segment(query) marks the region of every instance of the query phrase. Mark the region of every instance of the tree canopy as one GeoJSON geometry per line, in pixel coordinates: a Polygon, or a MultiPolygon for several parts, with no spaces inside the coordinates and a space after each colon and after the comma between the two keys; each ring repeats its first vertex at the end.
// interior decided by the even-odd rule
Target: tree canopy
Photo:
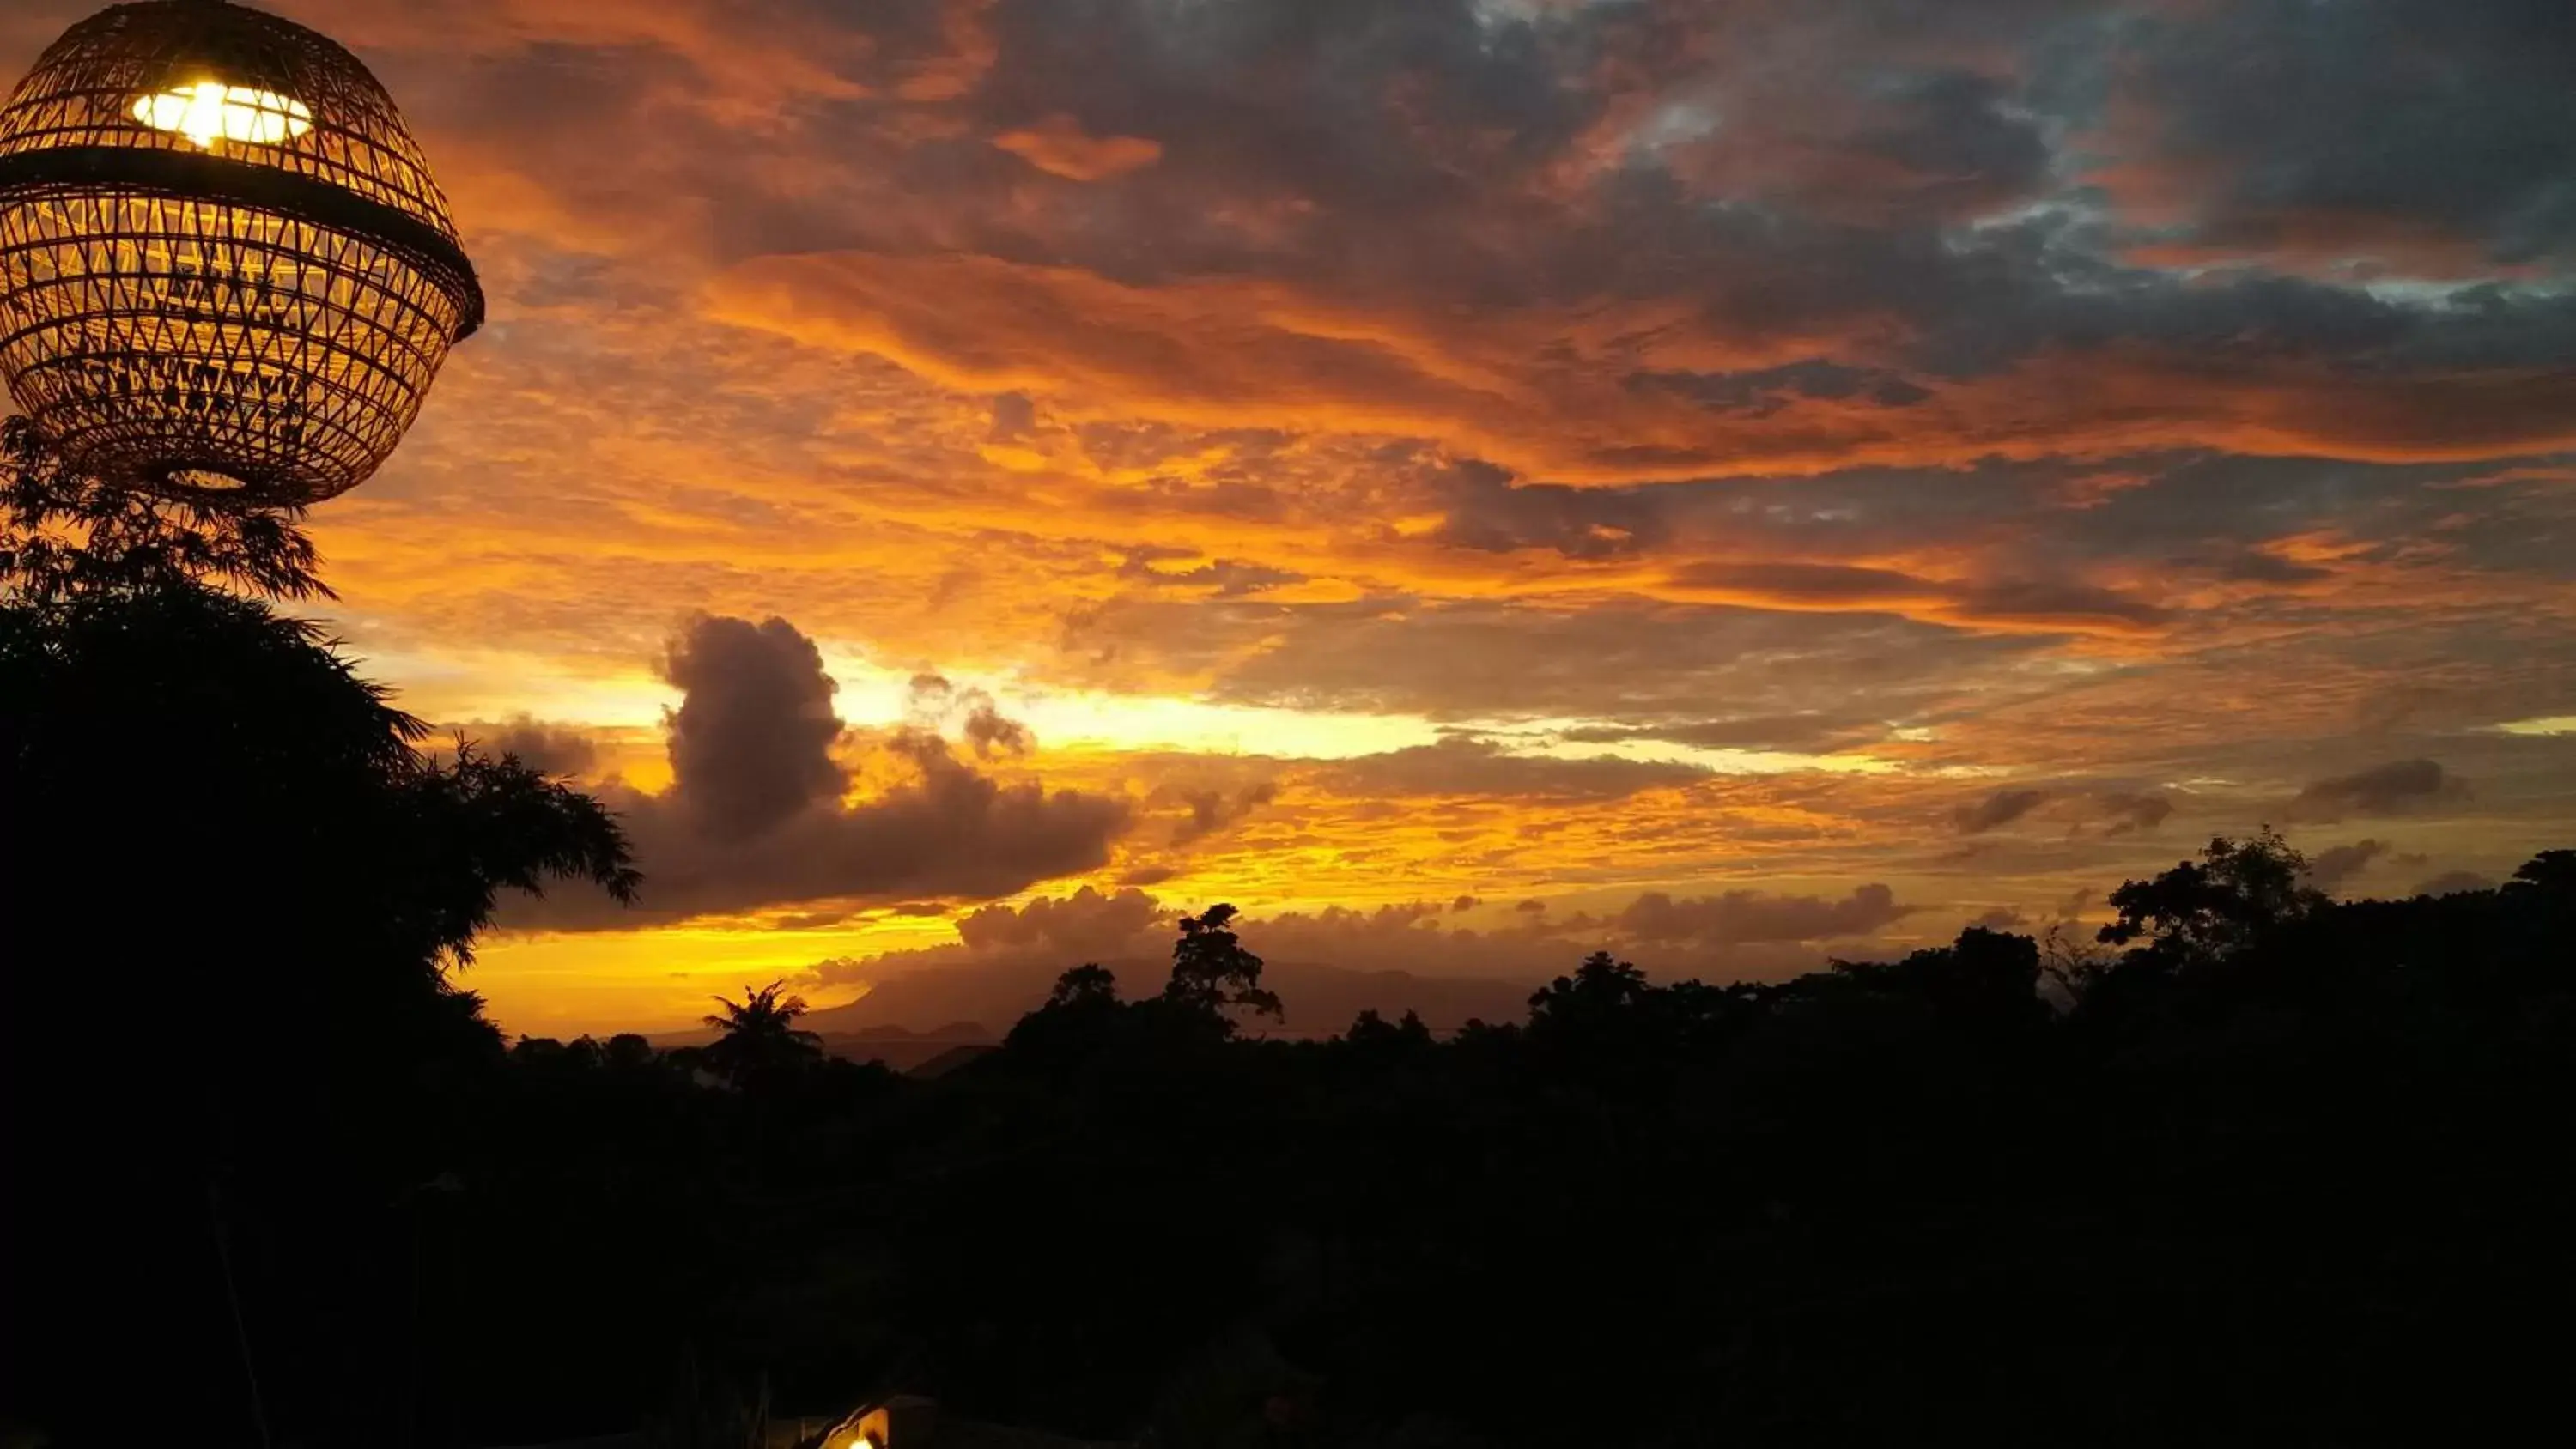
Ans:
{"type": "Polygon", "coordinates": [[[97,1344],[170,1372],[169,1392],[239,1395],[245,1364],[208,1353],[194,1333],[227,1317],[261,1315],[307,1406],[344,1401],[325,1386],[383,1343],[331,1328],[344,1311],[381,1328],[362,1296],[389,1200],[445,1170],[456,1100],[444,1087],[499,1060],[500,1039],[458,977],[505,894],[573,886],[630,898],[640,883],[619,825],[600,803],[523,765],[470,748],[426,753],[427,727],[394,706],[317,627],[223,586],[314,598],[313,550],[288,514],[219,514],[144,501],[63,472],[13,420],[0,437],[0,816],[10,838],[1,875],[0,1154],[53,1192],[19,1198],[0,1293],[47,1330],[11,1355],[47,1393],[115,1399],[97,1344]],[[210,1241],[225,1248],[226,1296],[204,1296],[210,1241]],[[167,1313],[132,1311],[188,1284],[167,1313]],[[64,1031],[64,1023],[106,1015],[99,1031],[64,1031]]]}

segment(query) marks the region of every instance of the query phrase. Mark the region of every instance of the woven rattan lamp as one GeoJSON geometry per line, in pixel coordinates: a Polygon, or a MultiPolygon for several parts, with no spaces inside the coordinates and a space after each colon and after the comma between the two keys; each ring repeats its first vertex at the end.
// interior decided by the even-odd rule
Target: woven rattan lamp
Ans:
{"type": "Polygon", "coordinates": [[[413,421],[449,349],[483,322],[483,294],[426,162],[387,93],[352,53],[310,29],[224,0],[158,0],[115,6],[77,24],[45,52],[0,112],[0,369],[19,408],[71,465],[116,486],[195,501],[239,505],[308,504],[357,486],[387,459],[413,421]]]}

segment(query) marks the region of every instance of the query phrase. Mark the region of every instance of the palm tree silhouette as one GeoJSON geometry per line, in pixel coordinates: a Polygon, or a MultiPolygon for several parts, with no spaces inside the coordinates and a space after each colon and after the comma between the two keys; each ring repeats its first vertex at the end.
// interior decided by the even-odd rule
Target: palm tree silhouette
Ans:
{"type": "Polygon", "coordinates": [[[763,988],[746,988],[742,1002],[720,996],[715,998],[722,1011],[703,1016],[704,1024],[718,1029],[720,1036],[703,1054],[705,1065],[739,1084],[750,1078],[793,1069],[821,1058],[821,1037],[794,1024],[809,1009],[801,997],[780,995],[784,982],[775,981],[763,988]]]}

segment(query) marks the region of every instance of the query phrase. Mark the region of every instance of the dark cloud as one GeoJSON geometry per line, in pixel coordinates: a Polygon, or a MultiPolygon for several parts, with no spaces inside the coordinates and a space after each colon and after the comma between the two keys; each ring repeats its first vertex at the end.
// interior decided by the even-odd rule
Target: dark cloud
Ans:
{"type": "Polygon", "coordinates": [[[2029,919],[2022,911],[2009,907],[1994,907],[1967,922],[1969,926],[2000,932],[2021,930],[2030,924],[2029,919]]]}
{"type": "MultiPolygon", "coordinates": [[[[867,984],[873,990],[855,1006],[817,1015],[819,1029],[886,1024],[920,1026],[964,1019],[1002,1029],[1043,1000],[1058,972],[1091,960],[1112,966],[1130,998],[1158,991],[1169,970],[1173,910],[1135,889],[1106,895],[1087,887],[1070,896],[981,909],[959,918],[955,945],[820,962],[803,979],[809,986],[867,984]]],[[[1565,943],[1528,933],[1481,933],[1440,927],[1441,905],[1423,902],[1359,911],[1340,908],[1252,917],[1238,923],[1247,943],[1266,958],[1265,982],[1285,998],[1290,1032],[1338,1032],[1363,1008],[1394,1016],[1410,1008],[1447,1027],[1473,1017],[1517,1020],[1534,985],[1581,953],[1565,943]]]]}
{"type": "Polygon", "coordinates": [[[623,818],[647,881],[638,911],[620,914],[568,892],[526,904],[510,916],[510,924],[583,929],[826,901],[924,902],[924,898],[992,899],[1055,877],[1100,867],[1133,818],[1124,800],[988,778],[921,721],[962,712],[979,753],[1019,727],[975,729],[991,704],[953,691],[935,675],[915,680],[910,721],[877,744],[888,766],[906,778],[872,798],[849,804],[841,798],[847,775],[831,754],[844,732],[829,703],[835,688],[812,641],[783,621],[701,618],[670,648],[668,674],[687,694],[666,723],[674,783],[659,796],[614,786],[601,793],[623,818]]]}
{"type": "Polygon", "coordinates": [[[2467,6],[2432,0],[2245,0],[2169,14],[2141,32],[2130,70],[2135,101],[2152,132],[2130,140],[2149,144],[2176,186],[2190,186],[2189,235],[2203,246],[2421,264],[2449,242],[2471,259],[2508,264],[2567,257],[2576,244],[2576,196],[2564,183],[2576,170],[2576,101],[2565,81],[2576,69],[2576,12],[2552,0],[2496,0],[2467,6]]]}
{"type": "Polygon", "coordinates": [[[831,929],[848,923],[859,916],[859,912],[852,910],[832,910],[828,911],[795,913],[774,917],[769,923],[772,929],[783,931],[802,931],[831,929]]]}
{"type": "Polygon", "coordinates": [[[1328,411],[1369,432],[1434,438],[1540,481],[1665,481],[1779,465],[2102,451],[2142,443],[2358,457],[2528,450],[2564,443],[2568,390],[2531,371],[2576,361],[2565,303],[2496,290],[2477,309],[2442,306],[2288,268],[2173,269],[2153,253],[2217,219],[2159,212],[2155,179],[2187,195],[2243,181],[2247,214],[2366,215],[2383,191],[2400,222],[2425,223],[2379,157],[2433,158],[2474,143],[2481,166],[2408,168],[2453,187],[2490,166],[2514,176],[2451,208],[2529,237],[2506,252],[2553,257],[2572,205],[2559,195],[2566,102],[2532,56],[2560,57],[2564,26],[2513,0],[2504,19],[2436,21],[2435,0],[2217,7],[2228,19],[2138,22],[2110,3],[2034,8],[2008,30],[1988,5],[1900,42],[1883,5],[1553,5],[1520,20],[1464,3],[1406,8],[1270,3],[1190,8],[1115,1],[1085,6],[1003,5],[984,18],[995,46],[954,141],[850,137],[851,200],[829,207],[804,187],[767,250],[811,259],[745,276],[734,314],[819,339],[829,333],[977,390],[1076,395],[1163,420],[1312,427],[1328,411]],[[1036,175],[990,142],[1048,126],[1159,146],[1154,163],[1121,173],[1036,175]],[[1258,321],[1207,292],[1250,278],[1407,335],[1393,348],[1265,306],[1258,321]],[[2340,121],[2269,128],[2276,63],[2320,91],[2319,117],[2362,105],[2410,146],[2367,147],[2340,121]],[[2500,78],[2492,116],[2481,85],[2428,108],[2407,46],[2354,43],[2422,20],[2456,75],[2500,78]],[[1576,344],[1573,310],[1651,303],[1652,315],[1576,344]]]}
{"type": "Polygon", "coordinates": [[[1029,753],[1036,744],[1034,733],[1024,724],[1004,717],[986,691],[960,688],[938,674],[918,674],[909,681],[906,709],[907,724],[916,731],[933,732],[953,723],[979,759],[989,760],[998,755],[1020,756],[1029,753]]]}
{"type": "Polygon", "coordinates": [[[739,842],[773,828],[812,805],[838,800],[847,778],[830,753],[844,728],[831,703],[835,688],[812,641],[781,618],[755,625],[744,619],[702,616],[692,621],[668,647],[661,673],[684,693],[684,702],[666,720],[668,750],[676,783],[666,803],[710,839],[739,842]]]}
{"type": "Polygon", "coordinates": [[[2352,816],[2384,816],[2417,812],[2435,805],[2466,800],[2472,795],[2469,785],[2429,758],[2393,762],[2349,775],[2321,780],[2304,787],[2287,806],[2290,820],[2328,824],[2352,816]]]}
{"type": "Polygon", "coordinates": [[[1230,797],[1222,790],[1180,790],[1177,794],[1190,813],[1174,827],[1170,842],[1177,847],[1203,838],[1239,821],[1252,812],[1277,800],[1278,788],[1274,782],[1260,782],[1247,787],[1230,797]]]}
{"type": "Polygon", "coordinates": [[[1035,899],[1018,908],[1001,905],[986,906],[958,918],[958,936],[970,951],[991,953],[1040,946],[1068,958],[1115,957],[1138,949],[1140,938],[1162,927],[1170,915],[1155,898],[1131,887],[1106,895],[1087,885],[1069,897],[1035,899]]]}
{"type": "Polygon", "coordinates": [[[1963,583],[1920,577],[1882,568],[1812,563],[1710,563],[1687,564],[1673,573],[1671,583],[1678,588],[1711,591],[1790,608],[1904,611],[1923,610],[1947,614],[1966,624],[2064,629],[2094,626],[2144,627],[2165,621],[2169,612],[2157,605],[2076,581],[2015,579],[1963,583]]]}
{"type": "Polygon", "coordinates": [[[990,699],[980,699],[972,705],[961,727],[961,732],[980,758],[988,759],[997,754],[1026,755],[1035,745],[1034,735],[1024,724],[1004,718],[990,699]]]}
{"type": "Polygon", "coordinates": [[[1450,909],[1453,914],[1461,914],[1472,910],[1483,903],[1479,898],[1471,895],[1460,895],[1452,902],[1450,909]]]}
{"type": "Polygon", "coordinates": [[[2307,875],[2309,883],[2320,890],[2333,894],[2349,879],[2362,873],[2391,850],[2390,842],[2373,838],[2332,847],[2309,856],[2307,875]]]}
{"type": "Polygon", "coordinates": [[[2424,881],[2414,888],[2414,894],[2420,896],[2438,896],[2494,890],[2498,883],[2491,878],[2469,871],[2453,871],[2441,874],[2424,881]]]}
{"type": "Polygon", "coordinates": [[[1496,554],[1542,548],[1571,559],[1606,560],[1655,551],[1672,541],[1673,519],[1668,503],[1647,489],[1586,489],[1524,481],[1486,462],[1445,462],[1421,480],[1430,499],[1443,508],[1443,520],[1431,539],[1449,547],[1496,554]]]}
{"type": "Polygon", "coordinates": [[[1193,550],[1141,548],[1131,551],[1118,569],[1118,577],[1157,586],[1210,589],[1217,598],[1242,598],[1267,590],[1304,581],[1304,575],[1239,561],[1219,559],[1179,571],[1157,567],[1158,563],[1199,558],[1193,550]]]}
{"type": "Polygon", "coordinates": [[[552,724],[521,714],[499,723],[472,722],[444,727],[446,733],[491,755],[515,757],[528,766],[550,776],[582,778],[591,774],[602,754],[598,743],[589,733],[576,726],[552,724]]]}
{"type": "Polygon", "coordinates": [[[1810,896],[1778,896],[1752,891],[1733,891],[1715,896],[1677,899],[1660,891],[1643,894],[1617,916],[1617,925],[1627,937],[1639,942],[1712,945],[1833,940],[1870,934],[1918,910],[1897,903],[1889,886],[1872,884],[1856,888],[1848,897],[1837,900],[1810,896]]]}
{"type": "Polygon", "coordinates": [[[1952,813],[1952,823],[1959,834],[1974,835],[2000,828],[2020,819],[2053,798],[2053,792],[2042,789],[2023,788],[1997,791],[1974,803],[1957,807],[1952,813]]]}
{"type": "Polygon", "coordinates": [[[2113,837],[2152,832],[2173,814],[2175,807],[2169,798],[2161,794],[2113,791],[2100,793],[2092,797],[2090,804],[2096,817],[2105,823],[2104,834],[2113,837]]]}
{"type": "MultiPolygon", "coordinates": [[[[1516,926],[1484,931],[1446,925],[1456,903],[1429,901],[1248,915],[1238,923],[1244,941],[1268,961],[1264,980],[1285,998],[1291,1032],[1338,1032],[1362,1008],[1393,1014],[1412,1008],[1437,1025],[1454,1026],[1469,1018],[1518,1020],[1533,986],[1568,969],[1592,949],[1617,949],[1661,976],[1775,977],[1821,966],[1824,956],[1812,943],[1866,936],[1911,913],[1884,885],[1867,885],[1840,899],[1736,891],[1694,899],[1647,892],[1611,918],[1580,912],[1552,922],[1525,901],[1516,926]]],[[[818,963],[801,981],[812,986],[867,984],[873,989],[859,1004],[819,1015],[814,1025],[831,1031],[892,1023],[919,1028],[965,1019],[1000,1030],[1043,1000],[1058,972],[1089,960],[1113,966],[1130,998],[1157,990],[1169,968],[1173,908],[1136,889],[1104,894],[1088,886],[1070,896],[982,908],[958,918],[959,941],[949,945],[818,963]]]]}
{"type": "Polygon", "coordinates": [[[1763,418],[1780,411],[1799,398],[1837,400],[1862,399],[1879,407],[1906,407],[1933,395],[1892,372],[1851,367],[1820,359],[1751,372],[1716,374],[1672,372],[1631,373],[1625,384],[1634,391],[1660,393],[1681,398],[1711,412],[1763,418]]]}

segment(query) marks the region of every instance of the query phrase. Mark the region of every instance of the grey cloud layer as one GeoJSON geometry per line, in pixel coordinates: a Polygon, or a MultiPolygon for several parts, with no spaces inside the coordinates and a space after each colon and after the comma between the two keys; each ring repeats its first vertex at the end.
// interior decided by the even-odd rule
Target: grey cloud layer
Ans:
{"type": "MultiPolygon", "coordinates": [[[[653,796],[613,783],[602,792],[632,836],[646,882],[638,910],[629,912],[570,892],[519,905],[507,919],[514,926],[597,929],[819,901],[887,903],[934,897],[994,899],[1056,877],[1102,866],[1134,817],[1126,800],[989,778],[958,757],[944,738],[920,727],[898,727],[878,748],[908,768],[909,778],[855,804],[843,799],[848,774],[833,753],[845,731],[830,702],[834,687],[811,640],[786,622],[700,617],[685,628],[667,652],[667,674],[686,696],[667,724],[674,784],[653,796]]],[[[981,699],[965,702],[965,734],[978,749],[1025,735],[981,699]]]]}

